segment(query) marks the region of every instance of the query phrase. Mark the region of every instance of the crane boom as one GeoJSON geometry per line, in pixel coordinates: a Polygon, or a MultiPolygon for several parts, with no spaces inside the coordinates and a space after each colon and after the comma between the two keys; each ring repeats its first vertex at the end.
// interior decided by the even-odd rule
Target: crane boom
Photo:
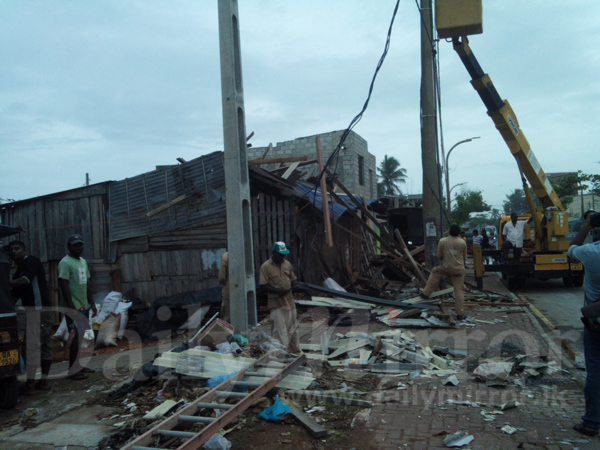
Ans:
{"type": "Polygon", "coordinates": [[[520,170],[530,184],[535,194],[540,201],[544,209],[553,207],[561,211],[565,210],[549,179],[543,170],[520,127],[515,114],[507,100],[502,100],[488,75],[482,69],[468,44],[468,39],[465,37],[455,38],[453,40],[454,50],[458,53],[471,78],[471,83],[479,95],[487,109],[488,113],[516,160],[520,170]]]}
{"type": "MultiPolygon", "coordinates": [[[[530,277],[539,279],[562,278],[566,286],[581,286],[584,278],[583,266],[576,261],[571,261],[568,257],[567,251],[570,244],[566,237],[568,233],[568,214],[531,148],[508,101],[501,99],[488,74],[483,71],[469,46],[467,35],[483,33],[481,0],[436,0],[436,21],[439,38],[452,38],[453,48],[460,57],[471,78],[471,83],[483,102],[496,127],[509,148],[517,163],[530,213],[523,213],[519,218],[532,220],[536,227],[532,230],[529,226],[525,227],[524,238],[531,243],[535,242],[534,246],[528,245],[528,249],[516,260],[509,261],[499,250],[489,251],[488,257],[494,253],[494,262],[484,265],[482,252],[474,252],[474,261],[478,286],[482,281],[482,273],[486,270],[502,272],[508,281],[509,285],[521,282],[530,277]],[[533,193],[538,198],[542,207],[535,207],[533,193]]],[[[498,228],[501,234],[502,226],[510,219],[502,216],[498,228]]]]}

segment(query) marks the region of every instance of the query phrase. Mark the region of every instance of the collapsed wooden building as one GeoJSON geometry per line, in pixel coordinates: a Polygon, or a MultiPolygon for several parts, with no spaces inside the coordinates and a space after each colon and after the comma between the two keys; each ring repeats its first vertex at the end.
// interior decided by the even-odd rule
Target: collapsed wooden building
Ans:
{"type": "MultiPolygon", "coordinates": [[[[104,182],[67,191],[0,205],[0,223],[23,228],[24,232],[14,237],[24,242],[30,254],[38,256],[45,265],[55,304],[59,301],[57,270],[58,262],[66,253],[65,241],[70,234],[80,233],[85,241],[84,256],[90,265],[92,292],[100,294],[114,289],[131,298],[139,298],[148,304],[159,298],[216,287],[221,254],[227,250],[227,232],[223,152],[216,152],[176,165],[159,167],[155,170],[125,180],[104,182]]],[[[369,294],[376,291],[385,296],[385,273],[405,284],[415,276],[422,278],[421,270],[406,255],[399,241],[390,236],[367,206],[367,199],[353,196],[333,174],[328,174],[329,207],[334,246],[328,246],[325,239],[326,225],[323,220],[321,191],[314,184],[297,179],[289,165],[267,171],[252,162],[249,166],[251,193],[255,271],[269,257],[274,240],[284,240],[292,251],[290,258],[300,279],[308,283],[319,284],[329,277],[356,292],[367,285],[369,294]]],[[[277,158],[270,158],[268,164],[278,163],[277,158]]]]}

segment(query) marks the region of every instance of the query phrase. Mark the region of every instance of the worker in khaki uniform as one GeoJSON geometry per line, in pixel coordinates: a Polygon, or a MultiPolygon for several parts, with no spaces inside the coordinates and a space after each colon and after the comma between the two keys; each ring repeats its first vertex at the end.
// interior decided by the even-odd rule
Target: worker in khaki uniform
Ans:
{"type": "Polygon", "coordinates": [[[436,290],[442,277],[447,276],[450,280],[454,288],[455,310],[457,316],[457,320],[464,320],[466,317],[464,313],[463,303],[464,299],[464,278],[466,270],[467,248],[466,242],[459,237],[460,233],[460,227],[454,224],[450,227],[449,236],[442,238],[439,242],[437,250],[437,256],[442,262],[442,264],[433,268],[423,291],[420,295],[424,298],[428,298],[434,290],[436,290]]]}
{"type": "Polygon", "coordinates": [[[222,320],[229,322],[230,320],[230,297],[229,274],[229,255],[226,251],[221,258],[221,264],[219,272],[218,277],[219,284],[223,286],[222,292],[221,315],[222,320]]]}
{"type": "Polygon", "coordinates": [[[286,255],[290,253],[284,242],[275,242],[271,258],[260,267],[260,286],[268,292],[268,306],[270,310],[270,316],[272,323],[272,336],[280,341],[287,349],[291,353],[297,354],[301,353],[297,331],[298,327],[297,313],[292,291],[296,284],[297,279],[293,271],[291,263],[286,260],[286,255]]]}

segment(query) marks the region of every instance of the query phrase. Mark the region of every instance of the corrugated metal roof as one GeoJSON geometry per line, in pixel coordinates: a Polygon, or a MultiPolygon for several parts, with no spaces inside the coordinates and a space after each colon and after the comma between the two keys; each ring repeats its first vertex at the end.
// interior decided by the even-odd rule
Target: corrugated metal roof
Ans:
{"type": "Polygon", "coordinates": [[[178,165],[165,167],[131,178],[111,183],[109,187],[109,238],[110,242],[172,230],[204,221],[211,218],[225,216],[225,188],[223,152],[215,152],[178,165]],[[174,203],[160,211],[156,211],[170,202],[174,203]],[[186,195],[185,199],[179,198],[186,195]]]}

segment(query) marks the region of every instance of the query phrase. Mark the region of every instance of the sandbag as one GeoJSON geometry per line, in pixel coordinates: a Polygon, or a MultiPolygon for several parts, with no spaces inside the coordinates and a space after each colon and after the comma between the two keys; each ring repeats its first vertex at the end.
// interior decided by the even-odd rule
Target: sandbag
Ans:
{"type": "Polygon", "coordinates": [[[120,324],[118,332],[118,336],[117,336],[119,340],[123,338],[125,330],[127,326],[129,319],[128,311],[132,304],[131,302],[119,302],[117,307],[115,313],[121,316],[120,320],[120,324]]]}
{"type": "Polygon", "coordinates": [[[105,319],[100,326],[98,333],[96,341],[96,347],[109,346],[117,346],[117,339],[121,317],[122,316],[110,313],[105,319]]]}
{"type": "Polygon", "coordinates": [[[103,322],[110,313],[115,313],[119,303],[123,300],[122,294],[120,292],[112,291],[105,298],[102,304],[100,311],[97,317],[92,321],[97,323],[103,322]]]}

